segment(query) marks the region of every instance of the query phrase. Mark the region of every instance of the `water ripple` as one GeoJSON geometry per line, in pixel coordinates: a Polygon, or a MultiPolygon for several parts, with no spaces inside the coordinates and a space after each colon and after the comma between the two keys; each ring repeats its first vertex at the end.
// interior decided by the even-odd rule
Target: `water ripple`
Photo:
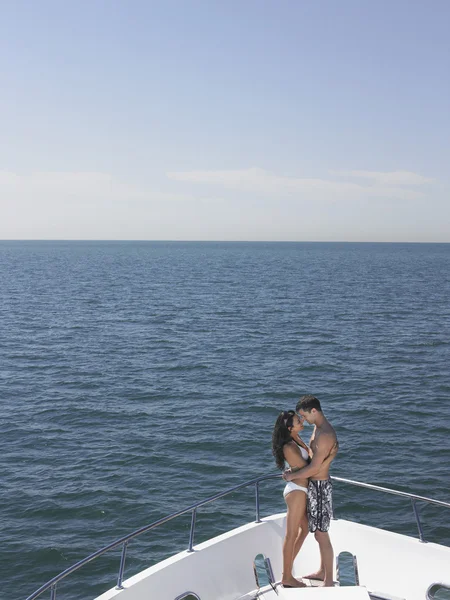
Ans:
{"type": "MultiPolygon", "coordinates": [[[[5,597],[20,600],[56,573],[114,539],[183,506],[252,477],[275,470],[270,449],[272,427],[279,409],[292,407],[301,393],[314,392],[320,397],[340,436],[341,450],[333,474],[450,500],[450,384],[448,374],[450,359],[450,245],[399,244],[283,244],[32,242],[0,242],[0,390],[2,397],[2,433],[0,444],[2,483],[0,515],[4,540],[1,548],[0,576],[5,597]]],[[[402,500],[336,484],[336,514],[415,535],[415,525],[409,503],[402,500]]],[[[189,516],[168,524],[130,545],[127,576],[186,546],[189,534],[189,516]]],[[[221,521],[214,518],[212,506],[198,512],[198,541],[253,518],[253,491],[244,490],[220,501],[221,521]]],[[[69,599],[82,585],[88,598],[113,585],[120,554],[115,552],[67,579],[61,587],[69,599]]],[[[450,544],[450,517],[438,507],[420,507],[427,538],[450,544]]],[[[283,511],[281,481],[261,485],[263,513],[283,511]]]]}

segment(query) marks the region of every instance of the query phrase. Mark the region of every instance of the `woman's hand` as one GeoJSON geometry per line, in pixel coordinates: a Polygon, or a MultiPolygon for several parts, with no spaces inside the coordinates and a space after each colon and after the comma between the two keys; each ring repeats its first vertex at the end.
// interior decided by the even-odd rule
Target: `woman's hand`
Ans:
{"type": "Polygon", "coordinates": [[[294,467],[295,468],[290,468],[285,470],[282,475],[282,477],[285,481],[289,482],[293,480],[294,478],[298,477],[298,471],[302,469],[298,468],[294,467]]]}

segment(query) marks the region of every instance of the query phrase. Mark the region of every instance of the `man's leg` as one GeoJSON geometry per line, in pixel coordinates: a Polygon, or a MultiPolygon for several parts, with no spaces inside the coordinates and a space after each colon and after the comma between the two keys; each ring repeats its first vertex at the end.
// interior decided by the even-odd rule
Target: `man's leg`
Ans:
{"type": "Polygon", "coordinates": [[[319,545],[321,560],[321,575],[320,579],[323,579],[323,585],[327,587],[331,587],[334,585],[333,578],[333,564],[334,554],[328,532],[324,532],[317,530],[315,533],[315,537],[319,545]]]}
{"type": "Polygon", "coordinates": [[[329,527],[332,514],[332,486],[330,480],[310,480],[308,488],[308,513],[309,531],[315,533],[315,537],[319,544],[321,560],[319,571],[304,576],[304,578],[327,581],[327,585],[333,585],[333,551],[329,537],[327,532],[329,527]],[[329,559],[331,550],[331,570],[329,567],[329,559]],[[329,575],[327,573],[328,569],[329,575]]]}
{"type": "Polygon", "coordinates": [[[321,561],[320,565],[319,570],[308,575],[306,575],[302,576],[302,579],[306,579],[317,580],[323,581],[325,576],[325,570],[323,565],[322,554],[321,552],[321,561]]]}

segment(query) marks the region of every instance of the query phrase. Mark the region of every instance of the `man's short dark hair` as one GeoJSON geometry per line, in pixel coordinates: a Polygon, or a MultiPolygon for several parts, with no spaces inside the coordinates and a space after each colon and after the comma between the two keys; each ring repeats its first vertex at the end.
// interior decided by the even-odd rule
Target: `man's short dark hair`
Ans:
{"type": "Polygon", "coordinates": [[[302,410],[310,413],[313,408],[321,412],[322,412],[320,401],[315,396],[311,395],[302,396],[296,406],[296,411],[298,412],[302,410]]]}

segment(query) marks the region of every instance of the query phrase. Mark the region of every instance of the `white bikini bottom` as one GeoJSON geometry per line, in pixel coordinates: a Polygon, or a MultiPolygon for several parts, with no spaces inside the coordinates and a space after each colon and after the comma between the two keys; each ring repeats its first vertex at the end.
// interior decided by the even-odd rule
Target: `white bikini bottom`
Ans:
{"type": "Polygon", "coordinates": [[[283,494],[284,498],[290,493],[294,491],[301,491],[305,493],[306,494],[308,494],[308,490],[306,487],[300,486],[293,482],[293,481],[289,481],[285,486],[283,494]]]}

